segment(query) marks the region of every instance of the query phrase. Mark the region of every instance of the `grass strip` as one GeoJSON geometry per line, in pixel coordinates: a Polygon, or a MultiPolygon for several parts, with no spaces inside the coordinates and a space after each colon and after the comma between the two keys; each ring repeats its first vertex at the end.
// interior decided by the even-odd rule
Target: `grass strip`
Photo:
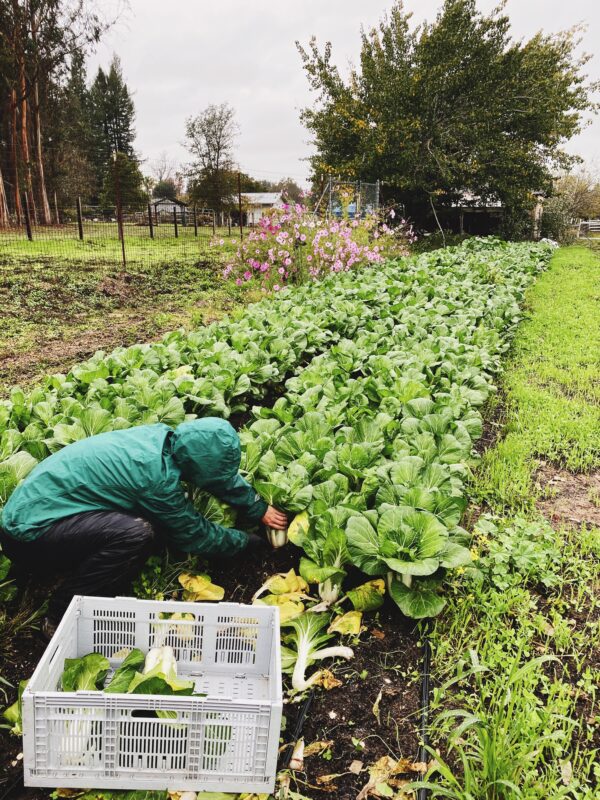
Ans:
{"type": "Polygon", "coordinates": [[[599,792],[600,712],[598,707],[600,678],[600,530],[589,526],[553,529],[535,510],[540,491],[533,481],[538,459],[555,462],[573,471],[594,471],[600,460],[600,258],[588,249],[573,247],[557,251],[547,272],[528,291],[529,318],[521,325],[504,377],[504,436],[485,454],[472,482],[472,496],[500,516],[481,516],[474,527],[473,552],[477,561],[456,580],[444,614],[437,620],[432,634],[434,671],[438,682],[434,694],[435,719],[432,735],[441,752],[428,778],[432,796],[468,800],[548,799],[593,800],[599,792]]]}
{"type": "Polygon", "coordinates": [[[528,291],[527,300],[529,318],[521,327],[515,339],[512,358],[508,363],[503,383],[505,398],[505,435],[496,446],[485,453],[472,486],[473,500],[485,503],[498,512],[532,511],[539,494],[534,478],[539,459],[547,460],[574,472],[590,472],[600,467],[600,253],[577,246],[559,250],[553,258],[550,268],[528,291]]]}

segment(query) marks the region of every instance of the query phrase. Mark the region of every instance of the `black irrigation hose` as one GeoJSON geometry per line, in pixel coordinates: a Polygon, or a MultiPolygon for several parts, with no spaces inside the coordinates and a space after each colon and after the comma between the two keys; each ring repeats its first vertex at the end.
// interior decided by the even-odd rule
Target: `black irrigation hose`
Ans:
{"type": "MultiPolygon", "coordinates": [[[[423,655],[421,679],[421,696],[420,743],[417,759],[418,763],[427,763],[429,755],[427,749],[429,741],[428,731],[429,721],[430,697],[430,677],[431,655],[430,632],[430,624],[426,621],[423,636],[423,647],[422,651],[423,655]]],[[[429,796],[430,790],[424,787],[417,790],[417,800],[426,800],[429,796]]],[[[423,781],[425,775],[420,775],[419,782],[423,781]]]]}
{"type": "Polygon", "coordinates": [[[282,768],[286,770],[289,766],[293,753],[295,745],[301,735],[305,720],[313,700],[314,694],[314,688],[312,688],[308,696],[304,701],[297,719],[289,744],[288,751],[283,761],[282,768]]]}

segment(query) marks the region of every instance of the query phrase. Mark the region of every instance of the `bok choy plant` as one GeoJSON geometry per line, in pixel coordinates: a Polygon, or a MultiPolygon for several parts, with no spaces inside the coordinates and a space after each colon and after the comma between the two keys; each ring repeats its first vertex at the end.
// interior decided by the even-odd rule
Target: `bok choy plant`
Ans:
{"type": "Polygon", "coordinates": [[[292,672],[292,687],[295,692],[302,692],[319,682],[321,675],[319,670],[307,678],[306,673],[307,668],[315,662],[328,658],[336,658],[351,659],[355,655],[350,647],[340,645],[327,647],[323,647],[333,636],[325,630],[330,622],[330,615],[325,613],[315,613],[307,612],[285,623],[286,627],[291,627],[292,631],[283,637],[284,645],[282,649],[282,662],[284,671],[292,672]]]}
{"type": "Polygon", "coordinates": [[[448,530],[434,514],[405,506],[394,507],[383,504],[379,512],[369,511],[360,516],[353,516],[348,520],[347,529],[348,549],[352,562],[368,575],[387,577],[389,593],[405,615],[416,618],[435,616],[443,609],[444,601],[436,592],[436,583],[433,579],[419,583],[421,578],[430,578],[440,573],[441,568],[453,568],[466,565],[471,562],[470,550],[452,539],[448,530]]]}

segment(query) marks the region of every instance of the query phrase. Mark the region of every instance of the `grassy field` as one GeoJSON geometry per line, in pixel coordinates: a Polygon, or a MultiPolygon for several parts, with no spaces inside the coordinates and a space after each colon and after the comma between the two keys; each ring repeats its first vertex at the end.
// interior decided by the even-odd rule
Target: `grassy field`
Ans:
{"type": "Polygon", "coordinates": [[[600,694],[600,492],[600,258],[582,247],[558,250],[550,266],[528,293],[529,319],[520,327],[495,410],[499,439],[486,453],[473,479],[472,496],[476,499],[473,551],[475,564],[455,586],[453,598],[433,629],[433,673],[439,681],[434,692],[434,742],[443,743],[431,796],[469,800],[559,800],[595,800],[600,790],[600,694]]]}
{"type": "Polygon", "coordinates": [[[85,241],[58,235],[57,229],[45,238],[34,233],[34,241],[0,233],[0,299],[3,321],[0,337],[0,392],[13,384],[31,381],[46,371],[60,371],[98,349],[153,339],[164,332],[180,326],[190,327],[219,318],[236,304],[247,301],[247,293],[220,278],[223,260],[227,253],[236,248],[238,240],[223,230],[217,231],[217,245],[212,245],[212,230],[202,228],[197,239],[192,228],[179,228],[180,237],[162,235],[167,226],[159,226],[154,240],[135,226],[125,226],[126,267],[121,262],[121,243],[104,225],[85,230],[85,241]]]}

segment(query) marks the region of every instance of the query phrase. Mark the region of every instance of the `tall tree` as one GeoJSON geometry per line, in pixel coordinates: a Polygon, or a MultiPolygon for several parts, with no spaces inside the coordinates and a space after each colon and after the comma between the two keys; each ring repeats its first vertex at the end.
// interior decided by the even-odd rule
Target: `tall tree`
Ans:
{"type": "Polygon", "coordinates": [[[317,152],[311,162],[315,176],[331,174],[372,181],[379,179],[414,213],[435,215],[437,207],[450,204],[467,192],[484,199],[493,197],[502,200],[510,220],[532,201],[532,191],[550,189],[553,170],[569,165],[574,160],[563,151],[562,144],[580,130],[583,111],[594,108],[582,69],[587,59],[576,57],[577,30],[551,35],[538,34],[526,42],[511,41],[510,22],[500,7],[487,16],[477,11],[475,0],[445,0],[435,22],[414,27],[401,1],[396,3],[377,28],[362,33],[360,64],[345,80],[333,62],[330,42],[321,51],[313,37],[307,49],[298,45],[311,86],[319,94],[316,106],[303,110],[302,119],[313,134],[317,152]]]}
{"type": "Polygon", "coordinates": [[[140,210],[144,207],[148,200],[148,196],[144,189],[143,178],[136,160],[121,152],[115,152],[108,162],[103,180],[101,199],[102,206],[118,206],[120,202],[121,207],[140,210]]]}
{"type": "Polygon", "coordinates": [[[194,159],[188,170],[189,184],[189,192],[192,199],[205,205],[219,213],[231,206],[235,192],[234,155],[234,143],[239,131],[235,118],[235,110],[227,104],[210,105],[195,117],[187,118],[186,129],[187,146],[194,159]]]}
{"type": "Polygon", "coordinates": [[[135,115],[133,99],[124,79],[119,58],[115,54],[107,73],[100,67],[89,91],[89,115],[92,145],[91,160],[95,170],[99,186],[101,186],[114,153],[122,153],[130,159],[135,159],[134,143],[135,137],[134,121],[135,115]]]}
{"type": "MultiPolygon", "coordinates": [[[[46,225],[50,220],[46,167],[48,143],[44,134],[44,127],[49,121],[49,97],[63,79],[71,56],[78,51],[84,52],[97,41],[107,26],[100,18],[89,0],[0,0],[0,63],[3,84],[0,90],[5,96],[0,101],[0,125],[3,134],[0,139],[7,143],[5,153],[10,186],[8,201],[19,220],[22,212],[22,192],[27,199],[31,213],[46,225]]],[[[2,195],[0,191],[0,222],[2,219],[2,195]]]]}

